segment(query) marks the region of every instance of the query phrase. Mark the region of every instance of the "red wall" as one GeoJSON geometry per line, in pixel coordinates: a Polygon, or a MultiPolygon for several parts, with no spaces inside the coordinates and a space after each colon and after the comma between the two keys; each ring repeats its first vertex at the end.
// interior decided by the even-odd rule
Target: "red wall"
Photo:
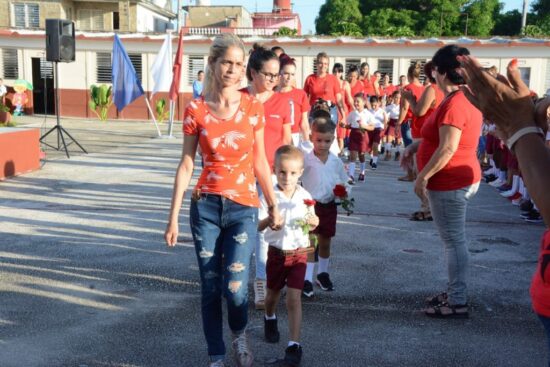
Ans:
{"type": "Polygon", "coordinates": [[[39,143],[40,133],[40,129],[36,128],[31,129],[21,128],[0,128],[0,180],[10,176],[14,176],[38,169],[40,166],[40,148],[39,143]]]}

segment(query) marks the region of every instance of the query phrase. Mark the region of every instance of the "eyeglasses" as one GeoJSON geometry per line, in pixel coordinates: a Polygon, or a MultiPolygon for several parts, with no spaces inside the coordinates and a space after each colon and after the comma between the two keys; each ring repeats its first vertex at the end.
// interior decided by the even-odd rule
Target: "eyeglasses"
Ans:
{"type": "Polygon", "coordinates": [[[266,80],[273,81],[277,80],[280,76],[279,74],[274,74],[268,73],[261,71],[258,72],[264,76],[266,80]]]}

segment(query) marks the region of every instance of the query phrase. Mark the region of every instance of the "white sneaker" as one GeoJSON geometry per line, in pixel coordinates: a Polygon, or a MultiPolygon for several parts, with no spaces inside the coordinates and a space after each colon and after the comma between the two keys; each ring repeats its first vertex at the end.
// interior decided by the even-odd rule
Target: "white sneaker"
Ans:
{"type": "Polygon", "coordinates": [[[520,206],[521,202],[524,199],[522,198],[517,198],[519,199],[512,200],[512,204],[515,206],[520,206]]]}
{"type": "Polygon", "coordinates": [[[249,349],[247,337],[245,331],[239,335],[233,335],[233,340],[232,345],[235,361],[237,367],[248,367],[252,366],[253,362],[253,355],[249,349]]]}
{"type": "Polygon", "coordinates": [[[511,190],[506,191],[501,193],[500,195],[506,198],[508,198],[516,194],[517,190],[515,190],[515,191],[511,189],[511,190]]]}
{"type": "Polygon", "coordinates": [[[254,283],[254,297],[255,309],[258,310],[264,310],[265,308],[265,304],[266,284],[266,280],[256,279],[254,283]]]}
{"type": "Polygon", "coordinates": [[[208,365],[210,366],[208,367],[225,367],[224,361],[222,360],[216,360],[218,361],[212,362],[208,365]]]}
{"type": "Polygon", "coordinates": [[[498,179],[496,180],[495,180],[489,183],[490,186],[494,187],[498,187],[502,186],[505,182],[504,180],[498,179]]]}

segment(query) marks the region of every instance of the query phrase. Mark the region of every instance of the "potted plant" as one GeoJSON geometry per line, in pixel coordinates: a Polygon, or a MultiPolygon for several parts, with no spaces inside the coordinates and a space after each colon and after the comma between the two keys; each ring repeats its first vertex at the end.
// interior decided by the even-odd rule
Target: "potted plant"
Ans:
{"type": "Polygon", "coordinates": [[[111,96],[112,87],[104,84],[99,86],[92,85],[90,89],[90,96],[89,107],[98,117],[102,122],[106,121],[107,117],[108,111],[113,102],[111,96]]]}
{"type": "Polygon", "coordinates": [[[169,116],[169,112],[166,108],[166,100],[162,98],[158,100],[157,101],[155,107],[156,107],[157,121],[160,123],[164,122],[169,116]]]}
{"type": "Polygon", "coordinates": [[[4,103],[0,98],[0,125],[3,126],[14,126],[15,124],[11,121],[11,117],[10,108],[4,104],[4,103]]]}

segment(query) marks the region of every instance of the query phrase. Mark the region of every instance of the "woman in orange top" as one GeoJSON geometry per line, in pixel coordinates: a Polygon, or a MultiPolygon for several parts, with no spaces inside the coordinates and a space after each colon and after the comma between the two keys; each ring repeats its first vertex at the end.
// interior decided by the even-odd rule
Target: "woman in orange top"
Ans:
{"type": "Polygon", "coordinates": [[[244,73],[245,53],[243,42],[236,36],[229,33],[215,38],[209,52],[208,63],[202,96],[190,102],[185,110],[183,122],[184,140],[182,155],[176,174],[168,225],[165,232],[165,241],[170,248],[176,245],[179,228],[178,218],[184,195],[193,173],[195,155],[199,144],[203,152],[204,168],[191,197],[190,214],[190,225],[200,272],[202,289],[201,294],[203,329],[207,343],[211,366],[222,365],[226,351],[222,333],[222,299],[226,298],[229,325],[233,335],[233,347],[237,366],[252,366],[253,360],[245,332],[248,319],[248,293],[249,263],[257,232],[257,216],[259,201],[255,183],[257,179],[266,197],[269,207],[270,227],[279,229],[282,222],[277,207],[264,147],[264,116],[262,104],[252,97],[238,91],[241,79],[244,73]]]}
{"type": "MultiPolygon", "coordinates": [[[[418,102],[412,91],[408,90],[403,91],[402,95],[409,103],[411,111],[416,118],[412,120],[411,133],[413,140],[420,139],[422,134],[420,132],[423,124],[439,105],[444,98],[444,94],[438,86],[435,79],[432,75],[433,69],[433,65],[431,61],[424,65],[424,73],[426,76],[427,84],[418,102]]],[[[419,221],[432,220],[429,204],[428,197],[424,195],[420,197],[421,203],[420,211],[417,211],[412,214],[411,220],[419,221]]]]}

